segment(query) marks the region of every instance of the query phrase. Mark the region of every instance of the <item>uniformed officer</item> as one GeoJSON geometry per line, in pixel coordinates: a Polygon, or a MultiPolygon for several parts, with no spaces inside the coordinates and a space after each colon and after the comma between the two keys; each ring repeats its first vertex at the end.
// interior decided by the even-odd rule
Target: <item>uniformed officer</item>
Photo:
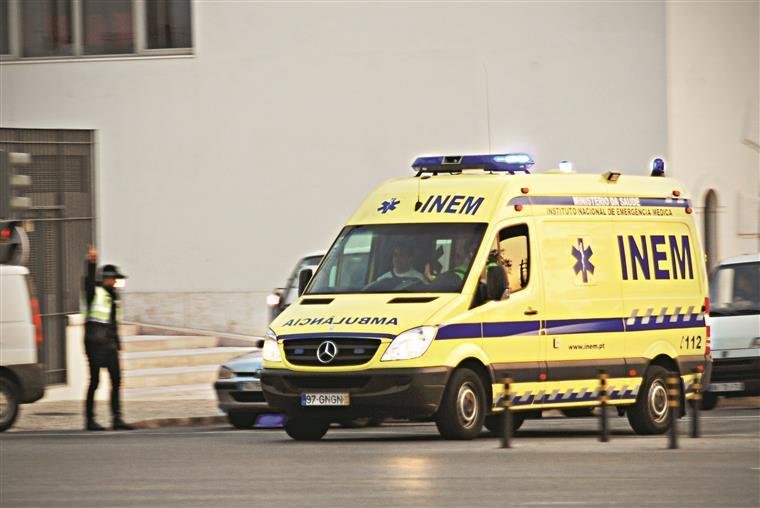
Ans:
{"type": "Polygon", "coordinates": [[[104,265],[96,282],[97,251],[91,245],[88,252],[88,259],[84,287],[83,313],[85,320],[85,349],[89,363],[90,379],[86,403],[86,429],[93,431],[106,430],[94,420],[94,396],[99,383],[101,368],[107,368],[111,381],[111,393],[110,400],[113,419],[112,424],[113,430],[130,430],[134,428],[122,421],[120,402],[120,385],[121,377],[119,359],[120,342],[118,328],[121,318],[120,296],[116,287],[117,281],[127,278],[113,265],[104,265]]]}

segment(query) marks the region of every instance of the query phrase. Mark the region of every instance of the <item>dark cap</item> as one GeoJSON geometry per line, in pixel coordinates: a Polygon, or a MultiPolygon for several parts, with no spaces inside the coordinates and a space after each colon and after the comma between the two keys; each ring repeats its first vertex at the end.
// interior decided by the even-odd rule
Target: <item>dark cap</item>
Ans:
{"type": "Polygon", "coordinates": [[[106,264],[101,269],[101,278],[110,278],[123,279],[127,278],[125,274],[120,273],[117,267],[111,264],[106,264]]]}

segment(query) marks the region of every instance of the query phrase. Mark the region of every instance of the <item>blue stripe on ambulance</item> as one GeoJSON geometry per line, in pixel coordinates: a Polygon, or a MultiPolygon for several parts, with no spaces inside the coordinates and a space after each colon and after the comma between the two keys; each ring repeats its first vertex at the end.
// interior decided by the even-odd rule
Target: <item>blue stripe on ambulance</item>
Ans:
{"type": "MultiPolygon", "coordinates": [[[[547,335],[555,335],[589,333],[603,333],[645,331],[666,329],[692,328],[705,326],[704,315],[700,314],[687,315],[663,315],[661,321],[656,317],[647,320],[645,316],[634,316],[627,318],[593,318],[562,320],[549,320],[543,322],[547,335]]],[[[436,340],[484,338],[492,338],[527,335],[538,335],[542,321],[508,321],[506,322],[471,323],[444,325],[440,327],[436,336],[436,340]]]]}
{"type": "Polygon", "coordinates": [[[381,333],[353,332],[320,332],[318,333],[302,333],[279,335],[277,339],[281,340],[297,338],[303,339],[310,338],[338,338],[342,337],[361,338],[389,338],[393,339],[397,336],[393,334],[381,333]]]}

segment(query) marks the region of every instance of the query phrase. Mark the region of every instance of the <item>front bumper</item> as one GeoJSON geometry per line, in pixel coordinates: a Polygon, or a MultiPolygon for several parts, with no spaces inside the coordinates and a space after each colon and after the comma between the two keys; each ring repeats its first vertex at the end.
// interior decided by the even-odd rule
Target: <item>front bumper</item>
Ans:
{"type": "Polygon", "coordinates": [[[726,392],[715,392],[720,395],[733,396],[749,396],[760,395],[760,357],[748,357],[740,358],[714,358],[710,383],[744,383],[744,391],[726,392]]]}
{"type": "Polygon", "coordinates": [[[250,379],[242,380],[233,378],[229,380],[220,380],[214,383],[214,388],[217,395],[219,409],[225,413],[236,412],[261,413],[268,411],[269,409],[260,387],[259,380],[254,380],[250,379]]]}
{"type": "Polygon", "coordinates": [[[365,416],[391,418],[419,419],[431,417],[439,407],[451,369],[447,367],[429,367],[423,368],[388,369],[373,369],[358,371],[321,373],[292,371],[281,369],[267,369],[262,372],[261,381],[266,400],[273,409],[291,416],[311,416],[337,421],[365,416]],[[349,393],[351,405],[343,407],[301,407],[301,393],[349,393]]]}

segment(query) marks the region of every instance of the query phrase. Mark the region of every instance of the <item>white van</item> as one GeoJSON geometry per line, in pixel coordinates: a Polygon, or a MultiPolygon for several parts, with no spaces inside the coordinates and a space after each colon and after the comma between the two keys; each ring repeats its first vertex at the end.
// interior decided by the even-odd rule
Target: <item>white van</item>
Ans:
{"type": "Polygon", "coordinates": [[[719,396],[733,397],[738,396],[760,395],[760,254],[752,254],[723,260],[711,276],[710,293],[711,308],[709,318],[711,337],[713,364],[711,383],[707,388],[703,405],[704,409],[712,409],[716,404],[719,396]]]}
{"type": "Polygon", "coordinates": [[[44,369],[38,361],[38,348],[42,340],[41,318],[37,301],[33,297],[28,279],[29,271],[26,267],[11,265],[0,265],[0,432],[12,427],[18,413],[19,404],[30,403],[40,399],[44,393],[44,369]]]}

